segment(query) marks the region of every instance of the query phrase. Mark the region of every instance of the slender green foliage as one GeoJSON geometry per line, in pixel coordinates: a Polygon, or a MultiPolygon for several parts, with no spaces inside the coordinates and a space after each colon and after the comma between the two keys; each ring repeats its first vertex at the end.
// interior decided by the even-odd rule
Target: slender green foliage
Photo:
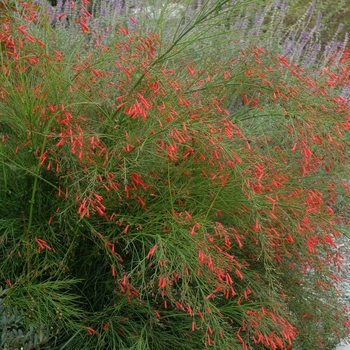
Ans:
{"type": "Polygon", "coordinates": [[[347,334],[349,325],[344,308],[338,298],[342,258],[336,244],[348,227],[348,157],[349,107],[345,97],[348,67],[344,56],[330,67],[322,67],[328,60],[303,68],[282,55],[278,45],[270,45],[273,26],[264,34],[239,37],[255,19],[238,1],[206,1],[195,9],[191,3],[146,4],[139,14],[125,6],[120,8],[120,18],[105,12],[110,2],[92,4],[68,1],[56,5],[62,12],[40,2],[4,3],[1,7],[0,59],[2,64],[0,80],[0,250],[3,257],[0,263],[0,281],[6,288],[5,305],[18,319],[20,327],[40,336],[29,346],[53,349],[199,349],[205,347],[216,349],[281,349],[322,347],[328,350],[347,334]],[[231,26],[232,19],[242,20],[241,31],[231,26]],[[155,16],[155,25],[147,26],[147,16],[155,16]]]}

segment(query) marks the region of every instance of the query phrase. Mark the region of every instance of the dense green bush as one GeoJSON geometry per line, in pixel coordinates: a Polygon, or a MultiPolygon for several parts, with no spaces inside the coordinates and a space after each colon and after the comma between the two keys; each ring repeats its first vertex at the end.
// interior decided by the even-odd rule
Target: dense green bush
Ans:
{"type": "MultiPolygon", "coordinates": [[[[348,207],[348,157],[349,107],[346,100],[347,66],[338,64],[321,70],[315,66],[302,68],[280,54],[280,45],[272,45],[273,26],[259,35],[250,33],[244,22],[252,24],[255,17],[242,10],[241,4],[223,0],[193,9],[190,3],[181,3],[185,16],[168,17],[167,4],[158,12],[150,5],[155,20],[151,25],[145,11],[128,17],[99,9],[94,17],[83,4],[67,2],[67,12],[61,13],[39,2],[4,3],[1,8],[0,145],[0,249],[3,258],[0,263],[0,281],[6,288],[6,295],[0,300],[25,337],[36,334],[33,345],[51,349],[200,349],[207,346],[216,349],[330,348],[349,331],[346,313],[338,299],[338,284],[342,258],[337,251],[337,241],[347,228],[346,211],[348,207]],[[226,30],[231,19],[241,21],[241,29],[226,30]]],[[[17,333],[6,338],[7,343],[17,341],[17,333]]]]}

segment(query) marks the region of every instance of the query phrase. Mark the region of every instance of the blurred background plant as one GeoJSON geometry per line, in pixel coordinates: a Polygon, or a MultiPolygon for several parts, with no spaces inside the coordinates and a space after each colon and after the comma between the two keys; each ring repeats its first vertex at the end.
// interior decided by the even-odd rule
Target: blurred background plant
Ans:
{"type": "Polygon", "coordinates": [[[342,0],[335,2],[330,0],[314,1],[314,2],[307,0],[293,0],[288,2],[290,10],[286,19],[286,25],[287,27],[296,23],[299,18],[301,18],[309,6],[313,3],[315,4],[315,12],[322,12],[322,27],[320,33],[320,38],[322,43],[325,44],[331,41],[334,34],[338,29],[339,24],[343,25],[342,31],[339,37],[340,40],[344,39],[345,33],[350,33],[350,27],[348,19],[350,14],[350,9],[346,0],[342,0]]]}

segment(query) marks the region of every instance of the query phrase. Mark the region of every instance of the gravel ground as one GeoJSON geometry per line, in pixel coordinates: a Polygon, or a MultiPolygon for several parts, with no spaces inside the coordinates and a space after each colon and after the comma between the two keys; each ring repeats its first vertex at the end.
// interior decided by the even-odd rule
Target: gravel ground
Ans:
{"type": "Polygon", "coordinates": [[[342,344],[338,345],[335,349],[336,350],[350,350],[350,344],[345,344],[341,345],[342,344]]]}
{"type": "MultiPolygon", "coordinates": [[[[344,238],[342,242],[338,242],[338,250],[344,257],[341,275],[343,279],[343,283],[340,284],[340,290],[343,292],[341,297],[347,307],[350,309],[350,239],[344,238]]],[[[350,350],[350,336],[348,339],[344,339],[334,350],[350,350]]]]}

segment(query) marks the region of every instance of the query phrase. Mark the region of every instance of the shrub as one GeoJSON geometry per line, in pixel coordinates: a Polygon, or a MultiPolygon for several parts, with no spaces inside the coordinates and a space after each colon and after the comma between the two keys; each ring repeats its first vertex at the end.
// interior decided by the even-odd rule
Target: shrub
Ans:
{"type": "Polygon", "coordinates": [[[36,332],[49,331],[40,348],[121,349],[146,349],[253,348],[330,347],[347,333],[348,322],[338,299],[337,281],[342,258],[336,251],[336,243],[346,225],[348,187],[346,138],[350,127],[348,101],[341,95],[347,68],[308,72],[277,53],[258,46],[264,37],[239,42],[239,33],[226,31],[220,24],[239,16],[240,5],[219,0],[214,7],[209,2],[178,22],[166,21],[166,6],[152,32],[142,25],[142,19],[122,17],[93,17],[86,7],[65,3],[71,11],[70,17],[35,3],[21,3],[16,8],[2,7],[1,58],[2,62],[0,118],[1,136],[1,238],[1,279],[8,287],[7,303],[30,315],[23,322],[24,327],[30,324],[36,332]]]}

